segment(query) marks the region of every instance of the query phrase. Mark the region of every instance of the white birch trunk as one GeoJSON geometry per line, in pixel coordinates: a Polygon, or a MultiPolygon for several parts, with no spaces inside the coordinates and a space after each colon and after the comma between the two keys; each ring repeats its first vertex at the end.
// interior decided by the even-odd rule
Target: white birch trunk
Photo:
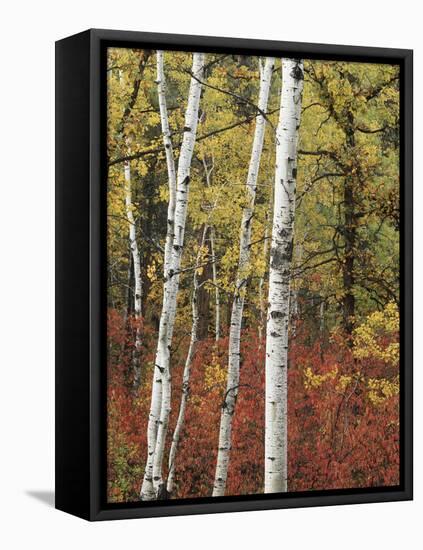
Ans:
{"type": "Polygon", "coordinates": [[[210,234],[211,260],[212,258],[212,275],[215,294],[215,341],[218,342],[220,338],[220,295],[219,288],[217,282],[217,269],[216,265],[215,244],[215,231],[214,227],[211,227],[210,234]]]}
{"type": "Polygon", "coordinates": [[[165,245],[164,276],[166,280],[168,275],[169,265],[174,235],[175,203],[176,205],[176,170],[170,129],[168,116],[166,96],[166,83],[164,71],[164,66],[163,51],[157,50],[157,81],[159,105],[162,132],[165,151],[168,175],[169,199],[167,221],[167,231],[165,245]]]}
{"type": "Polygon", "coordinates": [[[163,51],[158,50],[156,58],[157,64],[157,87],[163,140],[165,151],[168,175],[169,201],[167,215],[167,230],[165,244],[163,268],[164,278],[163,305],[159,333],[152,387],[151,405],[147,432],[148,446],[148,454],[146,468],[140,496],[144,500],[152,500],[157,497],[153,486],[153,472],[154,454],[157,438],[157,434],[162,402],[162,365],[168,361],[168,340],[167,329],[169,325],[169,312],[165,304],[168,290],[166,284],[169,271],[172,247],[174,236],[174,223],[176,199],[176,170],[168,116],[166,94],[166,83],[164,71],[164,60],[163,51]]]}
{"type": "Polygon", "coordinates": [[[169,360],[179,283],[179,273],[183,248],[186,217],[187,213],[189,184],[189,178],[192,156],[195,143],[201,90],[201,82],[203,76],[204,60],[204,54],[194,53],[192,72],[195,77],[191,79],[183,137],[178,165],[177,182],[174,222],[174,234],[165,278],[162,311],[160,321],[151,404],[148,427],[148,457],[141,492],[141,500],[152,500],[160,497],[164,487],[162,476],[162,465],[164,448],[171,405],[171,377],[169,360]]]}
{"type": "Polygon", "coordinates": [[[142,298],[141,271],[140,262],[140,255],[136,237],[136,227],[133,212],[134,207],[132,200],[131,175],[129,162],[125,162],[124,166],[125,182],[125,201],[127,218],[129,223],[129,241],[134,268],[134,312],[137,319],[141,316],[142,298]]]}
{"type": "MultiPolygon", "coordinates": [[[[256,192],[257,181],[264,138],[266,119],[262,114],[258,114],[256,118],[255,132],[246,185],[247,197],[248,204],[243,211],[240,234],[240,248],[236,284],[232,307],[229,340],[229,354],[227,384],[221,412],[218,453],[213,492],[213,496],[224,496],[230,457],[232,433],[232,421],[238,393],[239,380],[240,344],[241,328],[245,295],[250,259],[251,228],[256,192]]],[[[258,106],[261,112],[266,112],[274,63],[274,58],[266,58],[265,67],[260,72],[260,86],[258,106]]]]}
{"type": "MultiPolygon", "coordinates": [[[[124,165],[125,193],[125,198],[126,214],[129,226],[129,244],[134,267],[134,314],[136,323],[135,344],[135,349],[132,358],[132,363],[133,385],[136,389],[139,386],[141,378],[141,368],[139,362],[141,343],[141,329],[139,325],[141,316],[142,306],[142,290],[141,267],[140,255],[136,237],[136,227],[133,212],[134,208],[132,200],[132,188],[130,162],[125,160],[124,165]]],[[[118,80],[120,85],[123,86],[122,72],[118,71],[118,80]]],[[[128,154],[130,151],[129,144],[125,140],[125,149],[128,154]]]]}
{"type": "Polygon", "coordinates": [[[300,121],[303,80],[303,62],[295,59],[282,59],[282,82],[280,116],[277,131],[273,224],[270,258],[266,353],[265,458],[265,493],[287,492],[287,390],[288,340],[290,284],[295,208],[297,150],[298,132],[300,121]]]}
{"type": "Polygon", "coordinates": [[[206,234],[208,228],[206,224],[204,227],[201,241],[196,260],[193,278],[192,313],[192,323],[190,341],[189,347],[184,367],[182,386],[182,393],[178,417],[173,436],[169,457],[169,470],[167,482],[167,492],[170,497],[173,492],[174,488],[175,468],[175,464],[180,436],[184,424],[186,407],[189,394],[189,386],[192,362],[193,360],[198,339],[199,314],[197,301],[199,285],[198,280],[198,267],[200,263],[202,252],[205,242],[206,234]]]}
{"type": "MultiPolygon", "coordinates": [[[[168,115],[166,93],[166,82],[164,70],[164,55],[163,51],[158,50],[156,58],[157,64],[157,86],[163,142],[165,150],[168,178],[169,200],[167,214],[167,228],[165,244],[163,268],[164,280],[166,282],[169,272],[173,241],[175,235],[174,228],[177,183],[174,153],[168,115]]],[[[158,425],[162,402],[162,378],[159,372],[154,378],[152,393],[152,409],[155,421],[155,431],[151,430],[151,448],[154,452],[156,441],[158,425]]],[[[168,337],[163,329],[163,334],[159,336],[159,342],[155,364],[159,366],[169,360],[167,357],[169,343],[167,343],[168,337]],[[164,358],[160,359],[160,354],[164,354],[164,358]]],[[[153,498],[154,493],[153,484],[149,485],[151,497],[153,498]]],[[[167,323],[167,327],[173,323],[173,319],[169,318],[167,323]]],[[[151,471],[153,467],[153,455],[151,455],[151,471]]],[[[166,283],[164,284],[164,296],[167,292],[166,283]]],[[[164,322],[164,329],[166,325],[164,322]]]]}
{"type": "Polygon", "coordinates": [[[129,242],[134,268],[134,315],[136,324],[135,339],[135,349],[132,358],[133,387],[138,388],[141,380],[141,368],[139,362],[141,343],[141,329],[140,325],[142,302],[142,291],[140,255],[136,238],[136,228],[133,210],[130,163],[127,160],[124,164],[125,188],[125,197],[126,213],[129,225],[129,242]]]}
{"type": "MultiPolygon", "coordinates": [[[[260,319],[258,331],[259,339],[259,349],[261,349],[262,345],[263,332],[265,323],[265,316],[266,308],[264,302],[263,292],[264,280],[264,273],[259,280],[259,297],[260,319]]],[[[263,255],[265,264],[267,260],[269,229],[267,223],[267,216],[266,219],[266,226],[264,235],[263,250],[263,255]]]]}

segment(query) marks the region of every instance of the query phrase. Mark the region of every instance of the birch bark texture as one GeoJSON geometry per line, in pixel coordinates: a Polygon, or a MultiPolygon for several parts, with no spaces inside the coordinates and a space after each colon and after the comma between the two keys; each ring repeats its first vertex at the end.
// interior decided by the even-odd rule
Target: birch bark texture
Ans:
{"type": "Polygon", "coordinates": [[[157,82],[159,106],[162,134],[165,151],[168,177],[169,199],[167,215],[167,231],[165,244],[164,265],[164,277],[167,278],[169,269],[169,264],[174,236],[175,211],[176,197],[176,170],[168,115],[166,95],[166,82],[164,70],[164,52],[158,49],[157,54],[157,82]]]}
{"type": "Polygon", "coordinates": [[[129,161],[125,161],[124,166],[125,192],[125,201],[126,211],[129,227],[129,241],[134,271],[134,315],[136,324],[135,335],[135,348],[132,358],[133,386],[138,389],[141,379],[141,367],[139,363],[141,344],[141,329],[140,325],[142,308],[142,291],[140,254],[136,238],[136,226],[133,212],[134,208],[132,198],[131,173],[129,161]]]}
{"type": "Polygon", "coordinates": [[[282,59],[282,82],[280,111],[277,133],[274,196],[274,206],[270,255],[268,304],[266,338],[265,391],[265,493],[287,492],[287,397],[288,341],[290,286],[295,210],[298,132],[300,123],[302,93],[304,76],[302,59],[282,59]]]}
{"type": "MultiPolygon", "coordinates": [[[[159,332],[155,363],[151,404],[147,431],[148,445],[148,456],[140,496],[142,500],[152,500],[165,497],[165,486],[162,475],[162,468],[164,449],[171,406],[171,385],[170,354],[179,285],[179,273],[183,249],[186,217],[188,204],[190,167],[195,143],[198,120],[198,113],[202,87],[201,82],[203,77],[205,57],[203,53],[193,53],[192,74],[185,117],[184,130],[178,165],[176,180],[176,191],[174,215],[174,224],[172,244],[169,250],[169,258],[165,257],[168,262],[164,284],[162,312],[160,317],[159,332]]],[[[168,231],[171,224],[168,223],[168,231]]]]}
{"type": "Polygon", "coordinates": [[[254,209],[258,176],[265,132],[266,118],[262,115],[266,113],[275,58],[266,58],[263,69],[260,61],[260,83],[258,107],[258,113],[256,117],[254,137],[246,185],[247,204],[243,210],[240,233],[240,243],[236,282],[231,313],[229,337],[229,351],[227,383],[221,411],[218,452],[213,491],[213,496],[224,496],[225,492],[232,441],[232,422],[238,394],[239,382],[241,328],[246,288],[249,272],[250,260],[251,226],[254,209]]]}

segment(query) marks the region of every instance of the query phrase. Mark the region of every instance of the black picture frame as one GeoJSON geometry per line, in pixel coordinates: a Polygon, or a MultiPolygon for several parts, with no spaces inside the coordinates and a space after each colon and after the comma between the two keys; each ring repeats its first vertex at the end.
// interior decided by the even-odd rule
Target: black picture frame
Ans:
{"type": "Polygon", "coordinates": [[[412,499],[412,435],[413,431],[412,374],[412,149],[413,54],[411,50],[285,42],[91,29],[56,42],[56,508],[88,520],[101,520],[331,505],[408,500],[412,499]],[[395,487],[224,497],[116,504],[107,504],[105,496],[106,485],[105,320],[105,267],[106,257],[105,220],[106,137],[105,54],[108,46],[267,55],[400,64],[400,198],[401,220],[400,244],[401,294],[400,444],[401,484],[395,487]]]}

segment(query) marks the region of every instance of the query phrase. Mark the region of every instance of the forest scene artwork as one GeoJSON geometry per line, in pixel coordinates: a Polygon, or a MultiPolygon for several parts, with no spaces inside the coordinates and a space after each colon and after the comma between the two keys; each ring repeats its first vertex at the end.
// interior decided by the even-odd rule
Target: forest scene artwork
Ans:
{"type": "Polygon", "coordinates": [[[399,486],[400,482],[399,346],[400,228],[399,142],[400,96],[399,66],[387,64],[108,47],[107,60],[107,501],[115,503],[399,486]]]}

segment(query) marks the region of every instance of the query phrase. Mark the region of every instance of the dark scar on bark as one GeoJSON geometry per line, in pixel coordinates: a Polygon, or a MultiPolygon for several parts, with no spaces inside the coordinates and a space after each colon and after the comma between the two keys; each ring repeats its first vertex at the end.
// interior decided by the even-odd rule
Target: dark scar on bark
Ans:
{"type": "Polygon", "coordinates": [[[293,68],[291,72],[291,76],[296,80],[299,81],[304,79],[304,74],[302,70],[299,65],[299,62],[297,62],[297,63],[293,68]]]}
{"type": "Polygon", "coordinates": [[[274,310],[276,311],[272,311],[270,314],[273,319],[283,318],[284,317],[284,313],[282,311],[274,310]]]}

